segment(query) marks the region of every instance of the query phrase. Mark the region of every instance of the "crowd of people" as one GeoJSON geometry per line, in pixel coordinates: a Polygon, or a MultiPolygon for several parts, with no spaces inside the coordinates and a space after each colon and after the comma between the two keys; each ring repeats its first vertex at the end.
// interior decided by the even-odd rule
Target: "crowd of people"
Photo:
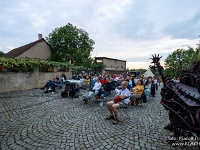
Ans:
{"type": "MultiPolygon", "coordinates": [[[[97,74],[91,75],[77,74],[79,75],[74,74],[72,77],[72,80],[77,80],[82,83],[81,84],[82,87],[90,89],[86,97],[84,97],[83,101],[88,104],[88,100],[94,96],[97,99],[103,99],[112,93],[110,92],[114,90],[116,94],[112,102],[111,101],[107,102],[107,107],[110,114],[108,117],[106,117],[107,120],[114,119],[113,124],[117,124],[119,120],[118,119],[118,110],[116,109],[123,107],[128,107],[128,105],[138,105],[139,102],[135,100],[139,99],[143,102],[150,100],[150,97],[155,97],[155,93],[158,89],[158,87],[160,84],[160,80],[159,80],[155,77],[145,77],[141,75],[136,75],[138,76],[132,75],[117,74],[111,75],[112,74],[107,75],[97,74]]],[[[58,73],[55,78],[52,80],[47,82],[43,88],[44,90],[45,88],[45,93],[48,93],[50,87],[53,93],[54,91],[55,93],[55,87],[62,87],[62,84],[66,82],[66,78],[65,74],[61,74],[59,77],[58,73]]]]}
{"type": "Polygon", "coordinates": [[[150,100],[150,97],[155,97],[155,93],[158,89],[158,85],[160,85],[160,84],[159,80],[155,77],[148,77],[129,75],[124,76],[123,74],[106,75],[96,74],[91,76],[89,75],[81,75],[83,74],[76,75],[74,74],[72,78],[72,79],[76,80],[80,80],[83,84],[83,86],[86,85],[91,88],[86,97],[84,97],[83,102],[84,100],[86,104],[90,98],[94,96],[97,99],[103,99],[109,95],[111,90],[115,90],[116,94],[113,101],[107,102],[107,107],[110,113],[110,115],[106,118],[107,120],[112,119],[114,119],[113,124],[117,124],[119,120],[118,119],[118,113],[117,109],[123,107],[128,107],[129,104],[134,105],[138,105],[138,101],[135,101],[135,99],[140,99],[144,102],[150,100]],[[118,98],[119,102],[116,102],[118,98]]]}

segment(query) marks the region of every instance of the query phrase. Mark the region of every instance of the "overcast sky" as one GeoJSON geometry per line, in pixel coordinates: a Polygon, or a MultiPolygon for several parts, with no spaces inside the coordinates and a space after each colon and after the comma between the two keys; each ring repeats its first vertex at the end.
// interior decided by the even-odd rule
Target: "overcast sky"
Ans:
{"type": "Polygon", "coordinates": [[[174,50],[178,48],[187,48],[188,45],[196,48],[200,38],[200,0],[55,0],[2,0],[0,3],[0,20],[1,24],[0,33],[0,50],[6,53],[11,50],[37,40],[38,36],[38,32],[42,34],[44,38],[53,30],[58,27],[64,26],[69,23],[88,32],[90,38],[95,41],[94,50],[91,56],[117,58],[115,59],[127,60],[127,68],[142,68],[147,69],[150,63],[150,58],[152,54],[159,54],[163,56],[162,61],[174,50]]]}

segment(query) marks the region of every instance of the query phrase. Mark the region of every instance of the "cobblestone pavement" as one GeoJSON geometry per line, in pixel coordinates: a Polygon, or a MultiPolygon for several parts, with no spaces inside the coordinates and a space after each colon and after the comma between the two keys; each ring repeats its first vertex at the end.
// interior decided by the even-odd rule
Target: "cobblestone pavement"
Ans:
{"type": "Polygon", "coordinates": [[[159,102],[160,100],[160,95],[158,90],[156,94],[156,98],[140,106],[132,106],[125,111],[130,115],[130,120],[123,110],[120,110],[119,117],[120,121],[118,125],[112,125],[112,121],[105,120],[105,118],[109,113],[103,104],[103,110],[95,100],[91,100],[88,104],[84,104],[81,97],[73,99],[69,98],[60,98],[60,90],[56,93],[50,93],[44,94],[42,90],[38,89],[31,90],[14,92],[0,94],[0,149],[5,150],[13,149],[16,150],[30,149],[28,150],[51,149],[64,149],[68,150],[75,149],[79,150],[80,149],[112,150],[117,149],[122,150],[126,149],[130,150],[139,149],[143,150],[148,149],[168,150],[169,149],[199,149],[195,146],[182,146],[174,147],[166,143],[167,138],[171,133],[163,128],[168,122],[168,116],[166,111],[159,102]]]}

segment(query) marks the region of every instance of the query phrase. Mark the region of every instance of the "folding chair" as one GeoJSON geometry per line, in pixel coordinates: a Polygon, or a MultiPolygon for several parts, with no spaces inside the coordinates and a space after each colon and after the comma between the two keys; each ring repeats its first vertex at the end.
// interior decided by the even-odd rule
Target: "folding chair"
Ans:
{"type": "Polygon", "coordinates": [[[90,100],[94,98],[94,96],[95,92],[89,91],[88,95],[87,96],[83,96],[83,100],[85,103],[86,105],[88,102],[88,100],[92,101],[90,100]]]}
{"type": "MultiPolygon", "coordinates": [[[[128,119],[130,119],[130,116],[129,115],[128,112],[127,112],[130,108],[132,103],[131,101],[129,102],[127,107],[121,107],[121,108],[118,108],[118,113],[124,114],[123,113],[126,114],[124,116],[127,116],[128,119]],[[121,111],[123,111],[121,112],[121,111]],[[122,113],[122,112],[124,112],[122,113]]],[[[130,98],[130,97],[129,97],[130,98]]]]}
{"type": "Polygon", "coordinates": [[[143,102],[141,97],[139,98],[135,98],[134,100],[134,104],[135,102],[136,106],[140,106],[141,104],[141,107],[143,102]]]}

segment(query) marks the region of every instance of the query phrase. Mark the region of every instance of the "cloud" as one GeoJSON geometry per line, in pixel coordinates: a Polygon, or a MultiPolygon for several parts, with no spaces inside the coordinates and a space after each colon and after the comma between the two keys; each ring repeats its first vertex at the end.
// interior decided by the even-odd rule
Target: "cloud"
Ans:
{"type": "Polygon", "coordinates": [[[199,37],[200,33],[200,11],[199,11],[193,16],[191,16],[193,17],[189,19],[182,22],[178,22],[170,24],[163,29],[163,30],[166,34],[167,35],[173,38],[174,39],[178,38],[181,39],[179,38],[186,39],[194,39],[199,37]]]}
{"type": "Polygon", "coordinates": [[[199,39],[200,23],[200,10],[199,12],[200,0],[195,0],[191,1],[183,0],[170,1],[166,0],[159,1],[155,0],[148,1],[144,0],[115,0],[111,1],[105,0],[98,1],[88,0],[64,0],[50,1],[44,0],[40,1],[36,0],[31,0],[27,1],[21,0],[16,1],[10,0],[0,2],[0,20],[1,24],[0,33],[0,51],[7,52],[12,49],[29,43],[37,40],[38,33],[41,33],[45,37],[56,28],[70,23],[79,28],[84,29],[95,42],[94,49],[91,56],[101,56],[120,59],[127,60],[130,65],[137,62],[137,64],[148,63],[149,57],[153,54],[161,54],[164,60],[170,52],[178,48],[183,48],[183,45],[189,45],[195,47],[199,39]]]}

